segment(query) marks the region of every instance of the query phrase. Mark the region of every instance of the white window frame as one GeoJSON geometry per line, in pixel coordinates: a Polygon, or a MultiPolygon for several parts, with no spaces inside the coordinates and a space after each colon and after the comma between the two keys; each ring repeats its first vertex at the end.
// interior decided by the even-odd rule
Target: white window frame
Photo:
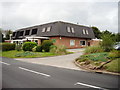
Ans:
{"type": "Polygon", "coordinates": [[[86,40],[80,40],[80,46],[86,46],[86,40]],[[85,41],[85,45],[81,45],[81,41],[85,41]]]}
{"type": "Polygon", "coordinates": [[[67,27],[67,32],[71,32],[70,27],[67,27]]]}
{"type": "Polygon", "coordinates": [[[73,27],[71,29],[73,34],[74,32],[75,34],[75,31],[73,27]]]}
{"type": "Polygon", "coordinates": [[[45,31],[50,32],[51,31],[51,27],[47,27],[47,30],[45,31]]]}
{"type": "Polygon", "coordinates": [[[87,36],[89,34],[87,29],[86,32],[87,36]]]}
{"type": "Polygon", "coordinates": [[[42,30],[42,32],[45,32],[46,28],[44,27],[42,30]]]}
{"type": "Polygon", "coordinates": [[[70,40],[70,46],[75,46],[75,40],[70,40]]]}
{"type": "Polygon", "coordinates": [[[87,34],[85,32],[85,29],[83,29],[82,33],[83,31],[83,34],[87,34]]]}

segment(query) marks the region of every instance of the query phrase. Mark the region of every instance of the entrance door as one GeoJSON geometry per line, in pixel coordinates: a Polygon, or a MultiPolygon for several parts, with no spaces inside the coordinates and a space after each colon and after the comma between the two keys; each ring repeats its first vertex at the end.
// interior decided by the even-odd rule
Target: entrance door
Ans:
{"type": "Polygon", "coordinates": [[[90,42],[88,42],[88,46],[90,46],[90,42]]]}

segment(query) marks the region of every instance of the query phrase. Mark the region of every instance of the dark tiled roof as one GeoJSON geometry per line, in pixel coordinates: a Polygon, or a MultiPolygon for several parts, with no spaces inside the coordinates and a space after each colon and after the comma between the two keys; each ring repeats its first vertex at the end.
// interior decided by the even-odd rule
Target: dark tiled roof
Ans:
{"type": "Polygon", "coordinates": [[[55,36],[62,36],[71,37],[86,38],[90,38],[90,39],[95,37],[93,32],[92,28],[89,27],[76,24],[69,23],[60,21],[55,21],[57,22],[53,22],[45,24],[33,26],[33,27],[24,28],[14,31],[18,33],[17,35],[14,35],[16,36],[12,38],[23,38],[25,36],[25,32],[22,37],[19,37],[19,33],[21,31],[23,31],[30,30],[30,34],[29,37],[31,35],[32,29],[33,29],[37,28],[38,30],[36,36],[48,36],[46,37],[55,36]],[[51,30],[48,32],[42,32],[43,27],[44,28],[48,28],[46,27],[51,27],[51,30]],[[67,27],[75,28],[74,29],[74,33],[70,32],[67,31],[67,27]],[[83,34],[83,29],[87,30],[88,32],[88,34],[83,34]]]}

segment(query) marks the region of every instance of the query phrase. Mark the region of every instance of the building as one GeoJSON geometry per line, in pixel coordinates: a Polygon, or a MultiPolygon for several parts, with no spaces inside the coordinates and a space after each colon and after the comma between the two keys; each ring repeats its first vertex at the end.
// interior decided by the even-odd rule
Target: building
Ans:
{"type": "Polygon", "coordinates": [[[60,21],[55,21],[57,22],[53,22],[45,24],[35,26],[26,28],[23,28],[15,31],[12,36],[13,42],[20,42],[22,43],[27,40],[33,41],[39,44],[40,45],[43,41],[44,40],[49,39],[53,41],[55,45],[63,45],[67,47],[68,48],[79,48],[89,46],[91,45],[90,40],[94,38],[95,38],[93,31],[91,27],[84,26],[76,24],[69,23],[60,21]]]}

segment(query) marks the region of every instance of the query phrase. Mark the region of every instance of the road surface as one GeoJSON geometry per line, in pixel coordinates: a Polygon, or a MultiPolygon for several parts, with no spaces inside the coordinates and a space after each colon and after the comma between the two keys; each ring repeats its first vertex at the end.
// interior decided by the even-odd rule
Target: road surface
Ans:
{"type": "Polygon", "coordinates": [[[20,61],[8,58],[3,58],[0,62],[2,65],[2,88],[86,88],[99,89],[103,89],[118,88],[118,76],[113,75],[105,74],[94,73],[77,70],[67,69],[63,68],[59,68],[51,66],[46,65],[42,65],[30,63],[20,61]]]}

